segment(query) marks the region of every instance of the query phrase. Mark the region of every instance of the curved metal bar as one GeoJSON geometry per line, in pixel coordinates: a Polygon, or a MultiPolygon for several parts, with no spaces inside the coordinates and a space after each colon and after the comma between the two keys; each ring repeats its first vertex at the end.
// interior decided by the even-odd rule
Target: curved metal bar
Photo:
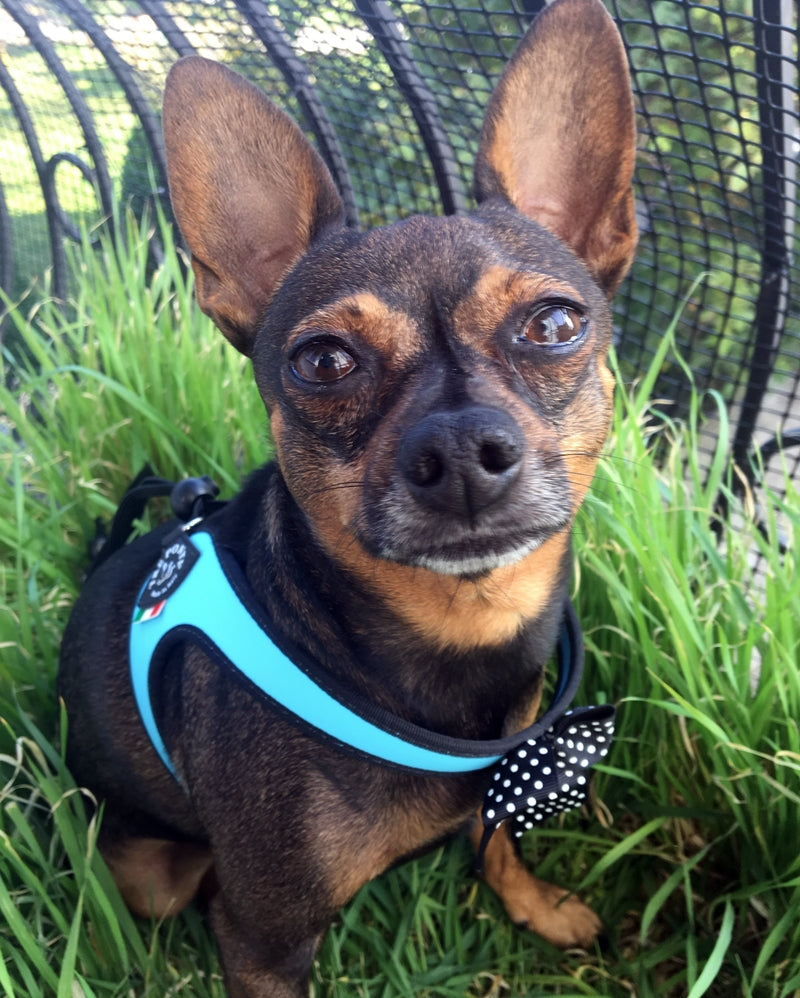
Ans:
{"type": "MultiPolygon", "coordinates": [[[[72,223],[60,203],[55,183],[55,174],[57,166],[62,162],[66,162],[76,167],[96,191],[97,187],[97,176],[95,171],[79,157],[72,153],[62,152],[54,155],[44,164],[43,179],[43,189],[45,197],[53,206],[60,226],[67,236],[76,242],[81,242],[82,234],[79,228],[72,223]]],[[[96,248],[100,243],[98,238],[91,240],[91,245],[96,248]]]]}
{"type": "MultiPolygon", "coordinates": [[[[778,454],[784,454],[789,448],[800,447],[800,425],[778,435],[771,436],[764,443],[751,448],[748,465],[743,469],[752,485],[764,485],[764,480],[762,474],[771,458],[778,454]]],[[[779,528],[774,539],[768,528],[767,518],[761,514],[756,521],[756,526],[766,541],[776,540],[779,554],[785,555],[796,546],[790,542],[789,536],[779,528]]]]}
{"type": "Polygon", "coordinates": [[[99,197],[103,214],[108,219],[113,219],[113,209],[112,186],[106,157],[95,127],[89,108],[51,44],[41,31],[36,17],[31,16],[16,0],[4,0],[4,7],[24,30],[34,48],[37,50],[59,83],[74,113],[82,132],[86,146],[94,163],[94,185],[99,197]]]}
{"type": "Polygon", "coordinates": [[[355,6],[370,31],[387,62],[402,94],[409,104],[433,168],[445,214],[462,214],[467,208],[457,161],[443,125],[435,97],[416,67],[409,45],[398,28],[398,20],[383,0],[356,0],[355,6]]]}
{"type": "Polygon", "coordinates": [[[795,427],[778,435],[774,435],[766,440],[763,444],[759,445],[758,452],[762,463],[766,464],[775,455],[782,452],[791,447],[800,447],[800,427],[795,427]]]}
{"type": "Polygon", "coordinates": [[[54,0],[57,6],[71,17],[74,23],[87,34],[100,52],[119,83],[132,109],[140,121],[151,151],[160,184],[166,189],[167,185],[166,165],[160,123],[136,82],[128,66],[118,53],[111,42],[94,19],[78,0],[54,0]]]}
{"type": "Polygon", "coordinates": [[[154,22],[171,46],[181,58],[196,54],[196,50],[168,12],[160,0],[139,0],[139,6],[154,22]]]}
{"type": "Polygon", "coordinates": [[[756,5],[755,42],[762,158],[763,240],[761,250],[761,273],[755,311],[756,336],[749,367],[750,371],[732,447],[733,458],[743,469],[748,467],[747,456],[775,363],[788,316],[790,285],[790,250],[794,217],[791,207],[794,200],[796,170],[790,148],[789,110],[797,90],[797,71],[788,42],[790,35],[783,21],[781,0],[762,0],[756,5]]]}
{"type": "MultiPolygon", "coordinates": [[[[45,164],[34,125],[20,94],[4,63],[0,59],[0,84],[6,92],[13,110],[31,154],[41,187],[45,189],[45,164]]],[[[67,273],[65,255],[62,243],[58,217],[54,206],[45,198],[45,214],[50,238],[52,265],[52,291],[55,298],[61,300],[65,299],[67,273]]]]}
{"type": "Polygon", "coordinates": [[[345,158],[333,125],[303,63],[295,54],[280,24],[267,13],[265,7],[254,0],[235,0],[236,4],[265,47],[269,55],[290,86],[300,105],[319,146],[320,153],[334,178],[344,205],[347,224],[355,229],[359,225],[357,204],[345,158]]]}
{"type": "Polygon", "coordinates": [[[531,19],[535,18],[547,4],[547,0],[522,0],[521,5],[522,10],[527,17],[531,19]]]}

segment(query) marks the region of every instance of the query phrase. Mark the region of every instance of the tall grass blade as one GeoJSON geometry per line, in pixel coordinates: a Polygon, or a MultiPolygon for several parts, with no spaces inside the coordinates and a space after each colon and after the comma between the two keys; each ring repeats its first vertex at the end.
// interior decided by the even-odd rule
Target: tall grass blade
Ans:
{"type": "Polygon", "coordinates": [[[689,992],[688,998],[702,998],[707,992],[716,979],[721,969],[723,961],[731,942],[735,917],[735,913],[732,903],[728,900],[725,904],[725,909],[719,934],[713,950],[701,973],[689,992]]]}

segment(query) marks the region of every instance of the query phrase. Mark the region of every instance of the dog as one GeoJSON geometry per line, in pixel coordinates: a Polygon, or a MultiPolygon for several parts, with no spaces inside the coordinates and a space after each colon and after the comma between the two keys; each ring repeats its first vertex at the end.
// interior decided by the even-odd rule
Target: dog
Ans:
{"type": "Polygon", "coordinates": [[[490,777],[486,765],[444,773],[398,759],[378,760],[352,734],[365,716],[366,740],[425,731],[431,760],[476,743],[496,746],[537,721],[544,673],[566,615],[572,522],[590,484],[610,422],[613,381],[605,363],[611,337],[610,299],[631,264],[637,238],[631,185],[635,153],[634,113],[624,48],[600,0],[556,0],[537,17],[505,69],[488,103],[475,166],[476,210],[459,217],[414,216],[364,233],[344,226],[342,204],[327,168],[294,122],[253,86],[224,66],[193,56],[176,63],[166,82],[163,122],[172,208],[191,255],[199,304],[233,345],[249,357],[270,421],[276,459],[251,475],[239,493],[200,521],[167,525],[124,546],[90,576],[67,624],[57,684],[68,715],[67,761],[76,779],[104,803],[100,848],[130,909],[149,918],[175,914],[199,893],[206,901],[231,998],[298,998],[306,993],[313,956],[332,916],[364,883],[399,861],[465,830],[481,850],[483,877],[499,893],[511,918],[558,946],[591,945],[602,924],[583,902],[525,870],[507,820],[488,837],[477,814],[490,777]],[[215,556],[246,612],[241,621],[209,585],[196,586],[185,618],[147,652],[157,663],[135,678],[133,642],[215,556]],[[257,646],[268,630],[279,676],[292,669],[303,701],[320,699],[319,721],[297,718],[278,693],[260,691],[257,664],[244,675],[227,643],[257,646]],[[335,723],[341,701],[361,706],[335,723]],[[129,623],[135,608],[151,622],[129,623]]]}

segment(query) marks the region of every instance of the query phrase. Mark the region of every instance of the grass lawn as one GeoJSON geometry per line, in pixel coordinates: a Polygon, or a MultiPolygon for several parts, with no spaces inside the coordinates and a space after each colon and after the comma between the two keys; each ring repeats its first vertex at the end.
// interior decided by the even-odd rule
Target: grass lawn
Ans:
{"type": "MultiPolygon", "coordinates": [[[[598,767],[593,808],[564,817],[524,844],[537,873],[580,891],[606,921],[607,948],[563,954],[509,925],[492,893],[471,877],[469,852],[461,842],[391,872],[363,889],[332,925],[314,966],[313,991],[317,998],[442,996],[635,996],[781,998],[800,995],[800,588],[795,549],[779,555],[776,523],[798,538],[800,497],[787,476],[784,498],[763,492],[756,497],[763,534],[748,503],[738,504],[735,525],[715,519],[714,500],[729,485],[727,422],[720,409],[718,449],[709,469],[698,466],[697,445],[702,410],[716,400],[695,398],[690,419],[679,425],[649,394],[672,343],[666,329],[661,353],[639,385],[618,387],[614,430],[575,534],[575,598],[587,640],[587,668],[578,702],[617,702],[618,734],[605,766],[598,767]],[[762,553],[757,582],[752,574],[753,551],[762,553]]],[[[208,998],[223,995],[214,945],[197,910],[158,925],[128,916],[94,847],[101,814],[85,806],[87,794],[73,785],[62,761],[54,678],[61,630],[78,588],[95,517],[109,517],[126,483],[147,459],[163,476],[210,473],[228,496],[269,451],[266,420],[245,361],[223,342],[194,304],[189,279],[165,233],[166,264],[149,279],[144,241],[75,254],[76,296],[63,311],[50,302],[24,301],[11,316],[31,363],[23,368],[6,355],[0,391],[0,887],[0,994],[13,997],[208,998]]]]}

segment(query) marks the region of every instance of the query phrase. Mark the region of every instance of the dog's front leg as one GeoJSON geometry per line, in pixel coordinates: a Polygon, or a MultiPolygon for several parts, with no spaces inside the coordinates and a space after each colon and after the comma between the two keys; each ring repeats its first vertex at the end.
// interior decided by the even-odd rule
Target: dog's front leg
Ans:
{"type": "Polygon", "coordinates": [[[228,998],[307,998],[309,989],[309,976],[314,956],[321,940],[320,934],[304,939],[296,939],[289,943],[274,939],[268,942],[260,935],[253,935],[230,913],[223,894],[219,891],[209,903],[209,912],[213,929],[219,943],[228,998]],[[283,951],[283,955],[278,959],[273,954],[283,951]]]}
{"type": "MultiPolygon", "coordinates": [[[[562,948],[577,946],[588,947],[593,943],[602,929],[602,923],[595,913],[575,896],[570,895],[562,888],[537,878],[526,868],[508,834],[507,825],[501,825],[493,834],[483,855],[483,877],[501,899],[510,918],[518,926],[532,930],[553,945],[562,948]]],[[[478,849],[483,829],[479,816],[469,835],[474,848],[478,849]]]]}

